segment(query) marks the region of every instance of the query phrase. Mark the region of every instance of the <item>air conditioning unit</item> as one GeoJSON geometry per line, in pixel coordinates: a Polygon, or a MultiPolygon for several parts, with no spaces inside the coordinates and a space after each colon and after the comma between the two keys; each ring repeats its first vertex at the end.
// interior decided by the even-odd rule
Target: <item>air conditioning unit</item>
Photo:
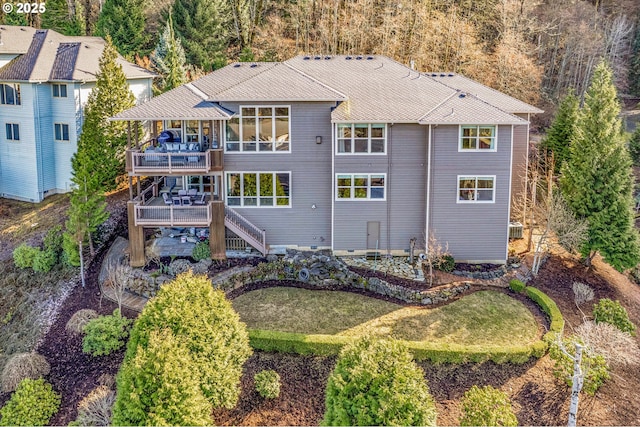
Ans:
{"type": "Polygon", "coordinates": [[[519,222],[510,222],[509,225],[509,239],[519,239],[523,238],[523,225],[519,222]]]}

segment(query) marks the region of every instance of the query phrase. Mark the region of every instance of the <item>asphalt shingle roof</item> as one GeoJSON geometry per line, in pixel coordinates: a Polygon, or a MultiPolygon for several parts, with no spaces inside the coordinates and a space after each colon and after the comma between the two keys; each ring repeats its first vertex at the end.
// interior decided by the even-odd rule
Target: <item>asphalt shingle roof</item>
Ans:
{"type": "Polygon", "coordinates": [[[22,26],[0,25],[0,54],[23,54],[27,52],[31,43],[33,35],[37,29],[26,26],[22,26]]]}
{"type": "MultiPolygon", "coordinates": [[[[99,61],[104,48],[104,40],[98,37],[87,37],[65,36],[51,30],[35,30],[27,52],[18,56],[6,65],[0,69],[0,79],[36,82],[43,82],[51,80],[54,75],[56,80],[89,81],[95,81],[99,68],[99,61]]],[[[143,68],[129,62],[118,56],[117,61],[123,68],[124,74],[130,79],[152,77],[156,75],[143,68]]]]}
{"type": "Polygon", "coordinates": [[[482,124],[515,125],[526,124],[527,121],[517,116],[508,113],[496,107],[491,105],[475,96],[459,91],[437,107],[422,117],[419,121],[422,124],[482,124]]]}

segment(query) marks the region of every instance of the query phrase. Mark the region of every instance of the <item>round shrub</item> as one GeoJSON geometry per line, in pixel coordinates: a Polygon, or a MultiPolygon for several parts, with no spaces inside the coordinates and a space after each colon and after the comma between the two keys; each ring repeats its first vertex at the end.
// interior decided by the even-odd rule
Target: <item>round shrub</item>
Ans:
{"type": "MultiPolygon", "coordinates": [[[[583,348],[581,368],[584,375],[584,379],[582,391],[589,395],[593,396],[603,383],[610,378],[609,371],[605,358],[601,355],[595,354],[586,347],[583,348]]],[[[572,359],[561,350],[559,343],[556,341],[551,344],[549,351],[550,358],[555,361],[554,374],[556,377],[564,380],[568,386],[572,386],[574,367],[574,363],[572,359]]],[[[568,353],[575,356],[576,349],[575,344],[582,341],[574,335],[564,339],[562,344],[568,353]]]]}
{"type": "Polygon", "coordinates": [[[96,356],[107,355],[121,348],[125,345],[131,320],[121,315],[117,308],[112,315],[98,317],[89,321],[84,329],[85,335],[83,339],[83,352],[96,356]]]}
{"type": "Polygon", "coordinates": [[[511,290],[517,293],[520,293],[525,289],[526,285],[521,281],[517,279],[513,279],[509,282],[509,286],[511,290]]]}
{"type": "Polygon", "coordinates": [[[435,426],[436,418],[436,409],[422,370],[415,364],[407,348],[398,341],[381,340],[365,337],[343,348],[333,371],[328,380],[325,399],[326,409],[322,425],[352,425],[359,426],[378,425],[435,426]]]}
{"type": "Polygon", "coordinates": [[[11,392],[25,379],[37,379],[47,375],[50,370],[50,366],[44,356],[36,353],[18,353],[11,356],[7,361],[0,377],[1,388],[2,392],[11,392]]]}
{"type": "Polygon", "coordinates": [[[210,259],[211,255],[209,243],[208,241],[203,241],[197,243],[192,252],[192,257],[195,261],[199,261],[205,259],[210,259]]]}
{"type": "Polygon", "coordinates": [[[194,368],[195,364],[191,352],[184,343],[182,337],[177,337],[168,329],[150,332],[144,347],[140,346],[132,358],[125,360],[118,375],[117,385],[118,389],[116,403],[113,410],[112,425],[186,425],[191,426],[212,425],[212,405],[203,394],[198,370],[194,368]]]}
{"type": "Polygon", "coordinates": [[[76,420],[77,425],[84,426],[106,426],[110,425],[112,408],[115,398],[115,393],[107,386],[101,385],[94,389],[84,398],[78,403],[78,414],[76,420]]]}
{"type": "Polygon", "coordinates": [[[197,383],[202,393],[213,407],[221,407],[232,408],[236,404],[240,391],[239,386],[243,364],[252,353],[246,328],[222,291],[214,290],[206,276],[195,276],[189,272],[178,276],[173,282],[164,284],[156,296],[148,302],[134,324],[128,344],[123,365],[117,379],[118,390],[114,412],[114,424],[119,425],[129,424],[139,425],[148,409],[143,402],[134,401],[132,396],[148,394],[143,384],[151,374],[138,371],[134,367],[128,370],[139,352],[146,351],[150,344],[150,335],[166,329],[175,336],[179,338],[191,357],[187,368],[197,374],[197,383]]]}
{"type": "Polygon", "coordinates": [[[598,302],[594,307],[593,312],[594,320],[597,324],[602,322],[611,324],[623,332],[630,333],[631,335],[635,335],[636,326],[630,321],[628,314],[625,308],[621,305],[619,301],[615,301],[605,298],[598,301],[598,302]]]}
{"type": "Polygon", "coordinates": [[[98,317],[98,313],[92,309],[81,309],[74,313],[67,323],[65,327],[66,330],[73,333],[78,334],[84,333],[84,329],[88,322],[98,317]]]}
{"type": "Polygon", "coordinates": [[[460,421],[460,426],[517,426],[518,422],[513,412],[509,398],[505,393],[490,386],[480,388],[475,385],[465,393],[461,402],[462,408],[462,417],[460,421]]]}
{"type": "Polygon", "coordinates": [[[23,243],[14,249],[13,253],[13,257],[14,263],[18,268],[32,268],[33,266],[34,260],[40,251],[40,249],[36,247],[33,247],[23,243]]]}
{"type": "Polygon", "coordinates": [[[42,250],[37,253],[33,261],[33,266],[34,271],[43,273],[47,273],[51,271],[53,267],[57,264],[58,260],[58,254],[51,250],[42,250]]]}
{"type": "Polygon", "coordinates": [[[453,271],[455,268],[455,260],[452,255],[446,254],[439,258],[435,266],[436,269],[449,273],[453,271]]]}
{"type": "Polygon", "coordinates": [[[254,375],[254,379],[256,391],[264,398],[271,399],[277,398],[280,393],[280,376],[276,371],[272,370],[263,370],[254,375]]]}
{"type": "Polygon", "coordinates": [[[5,426],[39,426],[48,425],[51,418],[58,410],[61,400],[59,395],[54,392],[50,384],[41,379],[36,380],[28,379],[24,379],[19,385],[11,398],[0,411],[0,425],[5,426]]]}

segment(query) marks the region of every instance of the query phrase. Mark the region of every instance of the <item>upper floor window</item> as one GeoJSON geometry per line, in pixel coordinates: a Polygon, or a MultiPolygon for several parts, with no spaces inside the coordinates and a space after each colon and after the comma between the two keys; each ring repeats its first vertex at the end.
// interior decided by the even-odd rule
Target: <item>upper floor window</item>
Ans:
{"type": "Polygon", "coordinates": [[[336,198],[339,200],[385,200],[385,174],[336,174],[336,181],[337,187],[336,198]]]}
{"type": "Polygon", "coordinates": [[[21,105],[20,84],[4,83],[0,85],[0,104],[7,105],[21,105]]]}
{"type": "Polygon", "coordinates": [[[337,153],[342,154],[384,154],[386,150],[386,125],[381,123],[367,124],[358,123],[353,124],[337,124],[337,153]]]}
{"type": "Polygon", "coordinates": [[[53,97],[62,97],[66,98],[67,96],[67,85],[65,84],[59,84],[55,83],[53,84],[52,85],[53,97]]]}
{"type": "Polygon", "coordinates": [[[235,173],[226,173],[227,206],[258,207],[286,207],[290,206],[290,172],[278,172],[274,173],[266,172],[255,172],[235,173]]]}
{"type": "Polygon", "coordinates": [[[6,123],[6,136],[7,140],[17,141],[21,140],[20,139],[19,125],[15,123],[6,123]]]}
{"type": "Polygon", "coordinates": [[[460,138],[459,151],[496,151],[496,126],[480,126],[474,125],[472,126],[460,126],[460,138]]]}
{"type": "Polygon", "coordinates": [[[462,203],[495,202],[495,188],[494,184],[495,180],[495,176],[458,176],[458,203],[462,203]]]}
{"type": "Polygon", "coordinates": [[[67,124],[59,123],[55,123],[54,126],[55,141],[68,141],[70,140],[69,131],[69,125],[67,124]]]}
{"type": "Polygon", "coordinates": [[[290,152],[290,108],[286,106],[275,106],[271,107],[261,106],[255,107],[241,106],[240,116],[228,120],[226,124],[226,152],[290,152]]]}

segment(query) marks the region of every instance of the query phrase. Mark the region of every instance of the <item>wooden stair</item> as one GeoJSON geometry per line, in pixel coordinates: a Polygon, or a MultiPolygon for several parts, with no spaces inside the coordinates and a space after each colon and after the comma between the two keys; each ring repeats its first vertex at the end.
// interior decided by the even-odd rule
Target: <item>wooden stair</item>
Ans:
{"type": "Polygon", "coordinates": [[[268,251],[268,247],[266,244],[266,232],[253,224],[230,207],[225,206],[225,226],[228,228],[260,252],[261,252],[264,257],[268,251]]]}

